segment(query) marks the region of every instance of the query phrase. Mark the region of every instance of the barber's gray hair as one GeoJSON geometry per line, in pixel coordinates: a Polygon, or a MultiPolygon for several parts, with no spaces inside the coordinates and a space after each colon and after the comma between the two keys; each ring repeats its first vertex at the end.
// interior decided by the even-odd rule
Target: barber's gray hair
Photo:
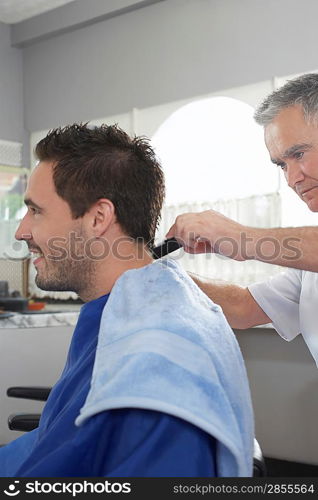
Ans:
{"type": "Polygon", "coordinates": [[[285,108],[297,105],[302,107],[305,119],[309,122],[314,122],[318,125],[318,74],[310,73],[301,76],[288,81],[286,84],[266,97],[256,110],[254,117],[256,122],[262,126],[266,126],[285,108]]]}

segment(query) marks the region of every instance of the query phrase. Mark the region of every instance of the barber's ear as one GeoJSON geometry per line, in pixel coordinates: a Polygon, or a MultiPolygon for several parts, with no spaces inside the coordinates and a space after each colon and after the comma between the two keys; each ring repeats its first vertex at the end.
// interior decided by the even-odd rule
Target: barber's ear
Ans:
{"type": "Polygon", "coordinates": [[[93,230],[96,236],[100,236],[104,234],[108,230],[110,226],[116,222],[116,218],[114,205],[110,200],[106,199],[100,199],[91,208],[90,212],[91,218],[90,217],[92,231],[93,230]]]}

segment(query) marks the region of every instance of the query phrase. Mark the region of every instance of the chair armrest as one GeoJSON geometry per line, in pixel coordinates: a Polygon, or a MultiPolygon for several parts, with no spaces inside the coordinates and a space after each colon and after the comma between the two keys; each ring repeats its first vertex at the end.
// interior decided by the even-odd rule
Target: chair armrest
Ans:
{"type": "Polygon", "coordinates": [[[265,463],[260,446],[255,437],[254,439],[254,443],[253,462],[253,477],[262,477],[267,475],[266,467],[265,463]]]}
{"type": "Polygon", "coordinates": [[[8,421],[8,426],[10,430],[22,431],[26,431],[27,432],[32,430],[38,427],[40,418],[40,414],[14,414],[9,416],[8,421]]]}
{"type": "Polygon", "coordinates": [[[46,401],[51,391],[51,387],[45,387],[35,386],[33,387],[11,387],[7,389],[7,396],[10,397],[29,399],[41,401],[46,401]]]}

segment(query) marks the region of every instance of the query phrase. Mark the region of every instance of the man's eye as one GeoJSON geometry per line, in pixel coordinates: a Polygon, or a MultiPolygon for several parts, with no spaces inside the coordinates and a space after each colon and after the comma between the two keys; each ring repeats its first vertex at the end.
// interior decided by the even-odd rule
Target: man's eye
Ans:
{"type": "Polygon", "coordinates": [[[280,162],[282,163],[278,163],[277,166],[281,168],[283,171],[285,169],[286,165],[286,163],[284,162],[280,162]]]}
{"type": "Polygon", "coordinates": [[[33,207],[29,207],[29,211],[32,212],[30,213],[34,215],[39,213],[39,210],[33,207]]]}

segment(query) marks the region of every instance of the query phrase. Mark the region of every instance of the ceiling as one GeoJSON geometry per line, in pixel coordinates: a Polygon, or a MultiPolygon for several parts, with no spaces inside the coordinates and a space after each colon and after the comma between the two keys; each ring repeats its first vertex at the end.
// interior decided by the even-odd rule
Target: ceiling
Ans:
{"type": "Polygon", "coordinates": [[[62,5],[64,5],[78,0],[0,0],[0,22],[11,24],[17,23],[37,15],[48,11],[56,8],[62,5]]]}

